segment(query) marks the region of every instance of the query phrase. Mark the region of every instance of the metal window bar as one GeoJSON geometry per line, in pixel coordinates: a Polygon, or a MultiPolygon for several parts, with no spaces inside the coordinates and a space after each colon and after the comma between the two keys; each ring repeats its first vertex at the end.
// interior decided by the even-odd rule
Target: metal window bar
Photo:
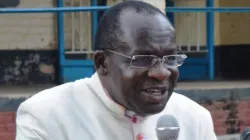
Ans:
{"type": "MultiPolygon", "coordinates": [[[[85,13],[81,12],[79,13],[80,15],[79,14],[80,18],[80,22],[79,20],[80,23],[79,25],[80,31],[80,37],[79,35],[80,39],[80,51],[83,52],[84,50],[84,46],[83,42],[84,44],[83,39],[84,37],[83,32],[84,32],[83,28],[82,24],[83,26],[83,14],[85,13]]],[[[83,0],[80,0],[80,6],[83,6],[83,0]]]]}
{"type": "MultiPolygon", "coordinates": [[[[179,35],[178,46],[183,52],[184,52],[187,50],[182,48],[183,36],[181,35],[179,35]]],[[[179,22],[181,18],[181,14],[183,13],[175,13],[175,14],[178,19],[179,22]]],[[[185,42],[185,41],[184,40],[184,42],[185,42]]]]}
{"type": "Polygon", "coordinates": [[[197,52],[200,52],[200,41],[201,33],[200,35],[201,29],[200,23],[201,25],[200,19],[201,21],[200,17],[200,13],[196,13],[196,19],[197,23],[196,27],[198,28],[196,28],[197,34],[196,32],[197,38],[196,36],[197,40],[197,47],[196,45],[197,49],[197,52]]]}
{"type": "MultiPolygon", "coordinates": [[[[194,13],[175,13],[175,18],[179,19],[177,21],[183,21],[181,20],[186,14],[187,21],[185,22],[188,28],[186,29],[188,30],[186,35],[181,35],[183,34],[178,35],[177,44],[177,45],[183,52],[188,53],[196,53],[207,52],[207,47],[205,50],[201,48],[200,41],[201,43],[201,21],[202,19],[200,18],[202,13],[198,12],[194,13]],[[195,40],[192,39],[194,38],[190,38],[192,33],[192,31],[195,31],[195,40]],[[193,30],[193,19],[194,18],[196,22],[193,30]]],[[[177,24],[181,24],[182,27],[183,22],[179,23],[177,22],[177,24]]],[[[179,26],[181,26],[180,25],[176,25],[179,26]]]]}
{"type": "MultiPolygon", "coordinates": [[[[72,46],[71,51],[71,52],[75,52],[75,12],[72,12],[71,15],[71,48],[72,46]]],[[[71,0],[71,6],[74,7],[74,0],[71,0]]]]}
{"type": "MultiPolygon", "coordinates": [[[[215,60],[214,55],[214,12],[207,12],[206,15],[207,31],[206,29],[207,34],[206,38],[207,44],[206,42],[208,49],[208,66],[209,70],[207,71],[209,71],[208,75],[210,80],[213,80],[214,78],[215,71],[214,67],[215,63],[214,65],[214,58],[215,60]]],[[[206,8],[214,8],[214,0],[207,0],[206,3],[206,8]]]]}
{"type": "MultiPolygon", "coordinates": [[[[70,18],[71,20],[68,19],[68,23],[70,20],[71,25],[70,30],[71,28],[70,39],[70,50],[65,50],[65,54],[87,54],[87,56],[89,59],[91,55],[88,55],[93,53],[92,46],[86,42],[84,42],[84,38],[86,37],[84,33],[86,32],[85,29],[84,24],[84,20],[90,22],[90,19],[83,18],[88,14],[85,12],[78,11],[77,13],[75,12],[71,12],[70,14],[70,18]]],[[[80,7],[87,6],[85,2],[87,1],[83,0],[71,0],[69,6],[74,7],[80,7]]],[[[89,38],[91,38],[91,34],[89,34],[89,38]]],[[[89,25],[88,22],[87,24],[89,25]]],[[[85,39],[88,40],[90,39],[85,39]]],[[[90,18],[90,15],[89,16],[90,18]]],[[[67,23],[67,20],[66,21],[67,23]]]]}
{"type": "Polygon", "coordinates": [[[190,37],[192,36],[191,33],[191,21],[190,23],[191,19],[191,17],[190,19],[191,15],[190,17],[191,13],[186,13],[188,18],[187,23],[188,27],[188,31],[187,42],[188,46],[187,44],[187,51],[190,52],[191,52],[191,44],[190,39],[191,41],[190,37]]]}
{"type": "MultiPolygon", "coordinates": [[[[43,13],[62,12],[80,12],[78,11],[87,12],[100,11],[105,10],[109,8],[109,6],[85,6],[83,7],[61,7],[55,8],[57,7],[47,8],[48,7],[42,8],[0,8],[0,14],[7,14],[27,13],[31,13],[29,14],[36,13],[43,13]]],[[[206,7],[202,8],[192,7],[169,7],[165,10],[168,12],[207,12],[209,13],[218,12],[222,13],[229,12],[239,13],[250,12],[250,8],[248,7],[206,7]]]]}

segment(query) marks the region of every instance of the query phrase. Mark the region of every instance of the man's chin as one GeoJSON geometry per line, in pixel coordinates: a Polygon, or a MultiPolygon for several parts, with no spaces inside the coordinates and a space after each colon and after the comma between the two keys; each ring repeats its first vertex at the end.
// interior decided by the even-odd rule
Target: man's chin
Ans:
{"type": "Polygon", "coordinates": [[[145,116],[157,114],[163,111],[166,105],[165,101],[164,103],[162,102],[163,103],[155,104],[149,104],[143,107],[145,108],[141,109],[140,114],[143,116],[145,116]]]}
{"type": "Polygon", "coordinates": [[[149,103],[145,105],[143,105],[143,109],[142,107],[140,112],[143,114],[151,115],[160,113],[161,112],[164,110],[172,94],[171,92],[170,96],[167,97],[164,101],[157,103],[149,103]]]}

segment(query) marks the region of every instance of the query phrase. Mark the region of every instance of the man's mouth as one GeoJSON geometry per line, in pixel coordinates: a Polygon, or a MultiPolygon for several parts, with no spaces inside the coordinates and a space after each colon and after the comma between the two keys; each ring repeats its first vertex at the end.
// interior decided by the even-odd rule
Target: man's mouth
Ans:
{"type": "Polygon", "coordinates": [[[165,87],[154,87],[150,88],[146,88],[142,90],[140,91],[142,91],[141,94],[141,99],[148,103],[158,104],[161,103],[166,100],[168,96],[168,91],[167,93],[168,89],[165,87]]]}
{"type": "Polygon", "coordinates": [[[167,88],[164,87],[160,88],[156,87],[158,88],[149,88],[141,90],[149,94],[156,96],[160,96],[164,94],[166,92],[167,88]]]}

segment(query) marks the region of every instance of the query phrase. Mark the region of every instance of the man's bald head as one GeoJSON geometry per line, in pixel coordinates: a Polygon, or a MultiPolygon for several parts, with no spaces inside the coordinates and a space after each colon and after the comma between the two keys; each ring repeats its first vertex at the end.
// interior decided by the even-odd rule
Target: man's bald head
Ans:
{"type": "MultiPolygon", "coordinates": [[[[165,17],[168,22],[168,20],[165,16],[160,10],[153,6],[147,3],[139,1],[126,1],[128,2],[123,2],[116,5],[108,9],[101,18],[98,25],[95,42],[95,49],[98,50],[109,49],[113,50],[117,48],[116,47],[125,45],[127,43],[127,39],[125,42],[123,37],[124,29],[121,28],[122,25],[129,24],[127,20],[123,20],[128,18],[123,18],[123,16],[129,15],[124,13],[133,12],[137,14],[141,14],[146,16],[143,17],[149,17],[153,15],[157,15],[157,14],[165,17]]],[[[129,17],[132,18],[137,18],[135,17],[129,17]]],[[[137,20],[139,19],[134,19],[137,20]]]]}

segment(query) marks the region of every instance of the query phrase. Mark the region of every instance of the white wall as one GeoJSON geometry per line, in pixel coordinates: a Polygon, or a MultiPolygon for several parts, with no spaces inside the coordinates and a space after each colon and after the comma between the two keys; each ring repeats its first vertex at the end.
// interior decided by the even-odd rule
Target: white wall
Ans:
{"type": "MultiPolygon", "coordinates": [[[[220,36],[220,41],[219,43],[223,45],[227,45],[244,44],[250,44],[250,13],[221,13],[220,16],[219,26],[220,36]]],[[[250,7],[250,1],[248,0],[220,0],[218,4],[222,7],[250,7]]]]}
{"type": "MultiPolygon", "coordinates": [[[[214,13],[215,17],[214,26],[214,33],[215,37],[214,38],[214,42],[216,46],[223,45],[246,44],[250,44],[250,38],[249,40],[250,32],[250,13],[214,13]]],[[[197,16],[193,13],[175,13],[175,26],[177,34],[177,43],[181,43],[179,44],[186,46],[189,44],[191,45],[196,45],[198,36],[199,37],[200,45],[206,46],[206,13],[200,13],[200,35],[197,34],[197,16]]],[[[250,7],[250,0],[215,0],[215,7],[250,7]]],[[[205,0],[175,0],[175,6],[180,7],[205,7],[205,0]]]]}
{"type": "MultiPolygon", "coordinates": [[[[56,47],[56,32],[55,34],[56,28],[56,19],[53,13],[41,13],[39,14],[0,14],[0,50],[21,49],[55,49],[56,47]]],[[[23,8],[48,7],[53,7],[54,5],[54,0],[21,0],[20,3],[19,8],[23,8]]]]}
{"type": "MultiPolygon", "coordinates": [[[[166,3],[165,5],[165,0],[140,0],[138,1],[143,1],[151,4],[152,5],[156,6],[158,8],[164,13],[165,13],[165,7],[166,3]]],[[[125,0],[107,0],[107,5],[113,5],[123,1],[127,1],[125,0]]]]}

